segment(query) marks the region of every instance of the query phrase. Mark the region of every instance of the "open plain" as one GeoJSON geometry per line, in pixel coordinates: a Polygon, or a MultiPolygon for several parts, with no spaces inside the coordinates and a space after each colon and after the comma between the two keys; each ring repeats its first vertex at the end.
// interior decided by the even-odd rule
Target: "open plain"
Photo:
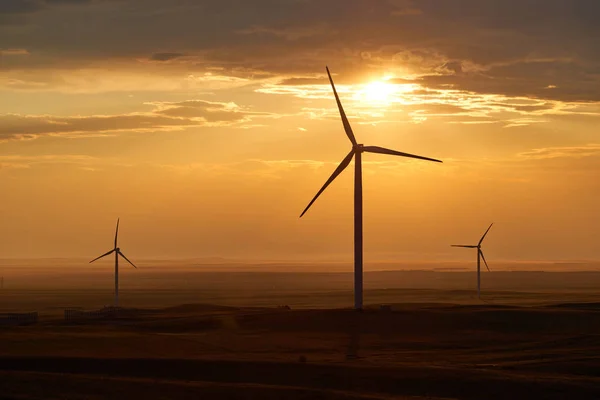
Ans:
{"type": "Polygon", "coordinates": [[[174,266],[168,273],[142,269],[124,274],[123,309],[116,317],[65,321],[62,311],[66,308],[98,309],[111,302],[110,271],[92,270],[59,288],[53,279],[39,279],[28,288],[18,286],[34,274],[22,274],[33,266],[24,266],[12,289],[7,283],[1,294],[2,312],[39,311],[39,323],[30,326],[0,326],[0,399],[129,399],[218,398],[237,399],[380,399],[385,398],[416,399],[600,399],[600,272],[495,272],[485,275],[483,301],[476,300],[472,270],[370,271],[365,274],[367,309],[360,313],[352,310],[351,274],[344,272],[277,272],[266,268],[236,272],[224,265],[222,272],[208,269],[197,271],[174,266]],[[96,289],[105,278],[107,290],[96,289]]]}

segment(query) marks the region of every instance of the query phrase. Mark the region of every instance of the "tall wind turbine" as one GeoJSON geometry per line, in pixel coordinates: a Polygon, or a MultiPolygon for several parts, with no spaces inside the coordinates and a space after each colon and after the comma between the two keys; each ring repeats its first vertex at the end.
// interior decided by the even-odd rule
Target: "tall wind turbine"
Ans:
{"type": "Polygon", "coordinates": [[[115,254],[115,271],[114,275],[115,279],[115,299],[114,306],[117,307],[119,306],[119,283],[118,276],[119,256],[123,257],[127,262],[137,269],[137,267],[123,254],[121,250],[118,246],[118,240],[119,218],[117,221],[115,237],[114,242],[114,248],[106,253],[89,262],[91,263],[102,258],[111,254],[114,252],[115,254]]]}
{"type": "Polygon", "coordinates": [[[452,247],[473,248],[477,248],[477,294],[480,299],[480,262],[482,258],[484,262],[486,267],[490,271],[489,267],[486,261],[482,250],[481,245],[484,239],[491,228],[493,224],[493,222],[485,232],[481,238],[477,245],[452,245],[452,247]]]}
{"type": "Polygon", "coordinates": [[[434,159],[406,153],[375,146],[365,146],[362,144],[358,144],[353,132],[338,95],[328,67],[326,67],[327,72],[337,104],[346,134],[352,145],[352,149],[337,168],[301,214],[300,217],[304,215],[320,195],[350,163],[353,157],[355,157],[354,211],[354,282],[355,309],[361,310],[363,306],[363,210],[362,187],[362,152],[375,153],[406,157],[438,162],[442,161],[434,159]]]}

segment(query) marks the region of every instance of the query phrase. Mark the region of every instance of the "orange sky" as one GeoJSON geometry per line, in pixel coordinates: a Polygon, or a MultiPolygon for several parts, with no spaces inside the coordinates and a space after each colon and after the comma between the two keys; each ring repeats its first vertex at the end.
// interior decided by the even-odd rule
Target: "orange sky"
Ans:
{"type": "Polygon", "coordinates": [[[130,259],[208,257],[351,260],[352,254],[352,168],[344,172],[301,220],[297,217],[350,149],[324,70],[328,64],[359,142],[445,160],[442,165],[372,154],[364,154],[365,260],[472,260],[472,253],[448,245],[476,242],[490,222],[496,222],[485,243],[487,260],[600,260],[600,214],[597,199],[600,194],[600,73],[600,55],[596,41],[600,29],[594,18],[600,6],[594,1],[549,0],[541,9],[537,1],[462,0],[442,4],[432,0],[292,0],[224,1],[92,0],[84,1],[22,0],[0,6],[0,257],[93,257],[110,248],[116,217],[121,217],[122,246],[130,259]]]}

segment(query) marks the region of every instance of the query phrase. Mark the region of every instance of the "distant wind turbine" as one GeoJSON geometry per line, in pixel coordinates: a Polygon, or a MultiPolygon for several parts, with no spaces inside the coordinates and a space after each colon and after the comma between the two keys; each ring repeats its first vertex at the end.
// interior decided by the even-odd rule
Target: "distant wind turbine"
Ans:
{"type": "Polygon", "coordinates": [[[493,224],[493,222],[485,232],[481,238],[477,245],[452,245],[452,247],[473,248],[477,248],[477,294],[480,299],[480,261],[482,258],[489,272],[490,271],[489,267],[486,261],[482,250],[481,249],[481,245],[484,239],[491,228],[493,224]]]}
{"type": "Polygon", "coordinates": [[[328,67],[326,67],[327,72],[333,91],[341,117],[345,132],[352,144],[352,149],[337,168],[301,214],[300,217],[304,215],[320,195],[350,163],[353,157],[355,157],[354,211],[354,282],[355,309],[360,310],[363,306],[363,212],[362,189],[362,153],[366,152],[383,154],[413,158],[437,162],[443,162],[439,160],[406,153],[396,151],[376,146],[366,146],[357,143],[353,132],[338,95],[328,67]]]}
{"type": "Polygon", "coordinates": [[[123,257],[123,258],[135,268],[137,268],[121,251],[117,244],[118,242],[119,218],[117,221],[115,237],[114,242],[114,248],[106,253],[89,262],[91,263],[102,258],[111,254],[114,252],[115,254],[115,271],[114,275],[115,279],[115,299],[114,306],[117,307],[119,306],[119,283],[118,276],[119,256],[123,257]]]}

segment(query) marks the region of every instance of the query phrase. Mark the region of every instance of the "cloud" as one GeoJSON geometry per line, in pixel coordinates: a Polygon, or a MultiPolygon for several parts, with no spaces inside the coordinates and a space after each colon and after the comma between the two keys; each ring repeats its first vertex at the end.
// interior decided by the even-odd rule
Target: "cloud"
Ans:
{"type": "Polygon", "coordinates": [[[25,55],[29,55],[30,53],[25,49],[0,49],[0,56],[6,56],[25,55]]]}
{"type": "Polygon", "coordinates": [[[183,53],[169,52],[164,52],[162,53],[155,53],[149,58],[153,61],[159,61],[164,62],[187,56],[183,53]]]}
{"type": "Polygon", "coordinates": [[[7,69],[13,71],[12,79],[27,82],[22,76],[14,76],[15,72],[31,69],[51,77],[56,70],[74,71],[91,66],[98,66],[107,71],[116,68],[139,72],[147,70],[149,64],[156,64],[173,75],[201,75],[215,68],[221,68],[219,75],[238,77],[241,70],[257,76],[304,78],[321,72],[325,64],[330,64],[343,77],[355,83],[382,72],[393,72],[400,78],[420,79],[424,87],[436,89],[453,89],[486,94],[533,97],[561,101],[600,101],[600,55],[595,39],[600,33],[595,16],[600,12],[600,4],[594,0],[547,0],[458,0],[442,4],[435,0],[296,0],[292,1],[262,0],[208,0],[200,2],[184,0],[169,5],[162,0],[53,0],[1,1],[0,18],[14,17],[11,26],[0,26],[0,48],[26,48],[32,55],[28,57],[13,57],[7,69]],[[70,21],[94,21],[94,24],[64,23],[65,17],[70,21]]]}
{"type": "Polygon", "coordinates": [[[199,125],[193,121],[176,118],[163,117],[151,114],[106,115],[78,117],[34,116],[26,116],[10,114],[0,116],[0,137],[33,137],[45,134],[65,135],[70,134],[102,133],[126,131],[170,130],[190,126],[199,125]]]}
{"type": "Polygon", "coordinates": [[[13,24],[24,23],[24,17],[41,11],[50,6],[71,5],[80,5],[89,4],[93,2],[112,1],[119,1],[117,0],[4,0],[0,2],[0,27],[4,24],[13,24]]]}
{"type": "Polygon", "coordinates": [[[0,170],[5,169],[28,169],[33,167],[54,164],[65,164],[78,166],[82,168],[92,168],[92,165],[102,162],[106,162],[106,160],[101,160],[95,157],[86,155],[70,154],[47,154],[45,155],[26,156],[24,155],[0,155],[0,170]]]}
{"type": "Polygon", "coordinates": [[[27,0],[7,0],[0,3],[0,14],[19,14],[32,12],[38,10],[43,5],[43,1],[27,0]]]}
{"type": "Polygon", "coordinates": [[[493,64],[485,66],[479,66],[479,70],[472,72],[459,71],[454,73],[447,74],[425,75],[421,77],[423,84],[428,87],[442,89],[446,88],[481,93],[500,94],[510,96],[523,96],[546,99],[555,99],[563,101],[599,101],[600,80],[596,79],[596,67],[587,66],[576,60],[552,59],[537,60],[523,59],[514,61],[509,64],[493,64]]]}
{"type": "Polygon", "coordinates": [[[395,8],[391,11],[391,15],[400,17],[404,16],[408,16],[419,15],[423,14],[423,11],[416,6],[415,1],[411,0],[388,0],[388,3],[395,8]]]}
{"type": "Polygon", "coordinates": [[[304,38],[315,36],[335,35],[338,33],[332,27],[323,23],[319,25],[291,27],[283,25],[279,27],[275,27],[253,26],[249,28],[240,30],[238,32],[245,35],[259,35],[263,34],[281,37],[287,40],[293,41],[304,38]]]}
{"type": "MultiPolygon", "coordinates": [[[[0,65],[0,89],[23,92],[97,93],[146,91],[161,92],[184,91],[199,89],[205,91],[235,88],[256,84],[247,78],[229,75],[225,75],[219,70],[212,70],[203,72],[171,71],[161,68],[164,62],[152,62],[146,59],[144,70],[135,70],[126,65],[121,69],[104,63],[93,68],[88,66],[75,70],[64,69],[46,70],[36,70],[20,69],[13,63],[13,68],[9,68],[10,63],[5,60],[0,65]]],[[[15,59],[20,57],[9,57],[15,59]]]]}
{"type": "Polygon", "coordinates": [[[600,144],[589,144],[584,146],[555,147],[541,148],[535,149],[525,152],[519,154],[518,157],[523,159],[534,160],[543,160],[563,158],[582,158],[594,156],[600,156],[600,144]]]}
{"type": "MultiPolygon", "coordinates": [[[[561,101],[514,95],[510,96],[499,94],[485,94],[472,91],[443,88],[432,89],[420,80],[390,79],[385,81],[386,95],[384,99],[377,101],[369,98],[369,84],[335,84],[350,119],[357,119],[363,124],[406,122],[422,123],[432,119],[455,124],[498,124],[509,128],[551,122],[559,118],[574,117],[600,117],[600,104],[592,102],[561,101]]],[[[265,84],[255,91],[275,95],[285,95],[305,99],[314,103],[317,100],[328,100],[327,107],[319,108],[315,106],[303,108],[303,113],[312,119],[324,119],[337,118],[337,109],[331,105],[332,93],[326,77],[318,79],[312,78],[284,79],[274,84],[265,84]]]]}
{"type": "Polygon", "coordinates": [[[245,107],[242,107],[232,102],[226,103],[201,100],[191,100],[180,102],[165,102],[153,103],[157,108],[154,113],[174,117],[196,119],[201,119],[209,123],[229,123],[245,121],[250,122],[254,117],[265,118],[278,118],[282,115],[265,112],[261,112],[253,111],[245,107]]]}
{"type": "Polygon", "coordinates": [[[31,139],[44,135],[56,135],[74,137],[85,137],[118,133],[130,131],[139,132],[166,131],[179,130],[192,127],[220,127],[225,126],[241,128],[245,128],[248,123],[252,124],[255,118],[278,118],[278,115],[261,112],[255,112],[234,103],[223,103],[200,100],[191,100],[180,102],[164,102],[148,103],[155,108],[151,112],[116,115],[70,116],[0,114],[0,139],[31,139]]]}

